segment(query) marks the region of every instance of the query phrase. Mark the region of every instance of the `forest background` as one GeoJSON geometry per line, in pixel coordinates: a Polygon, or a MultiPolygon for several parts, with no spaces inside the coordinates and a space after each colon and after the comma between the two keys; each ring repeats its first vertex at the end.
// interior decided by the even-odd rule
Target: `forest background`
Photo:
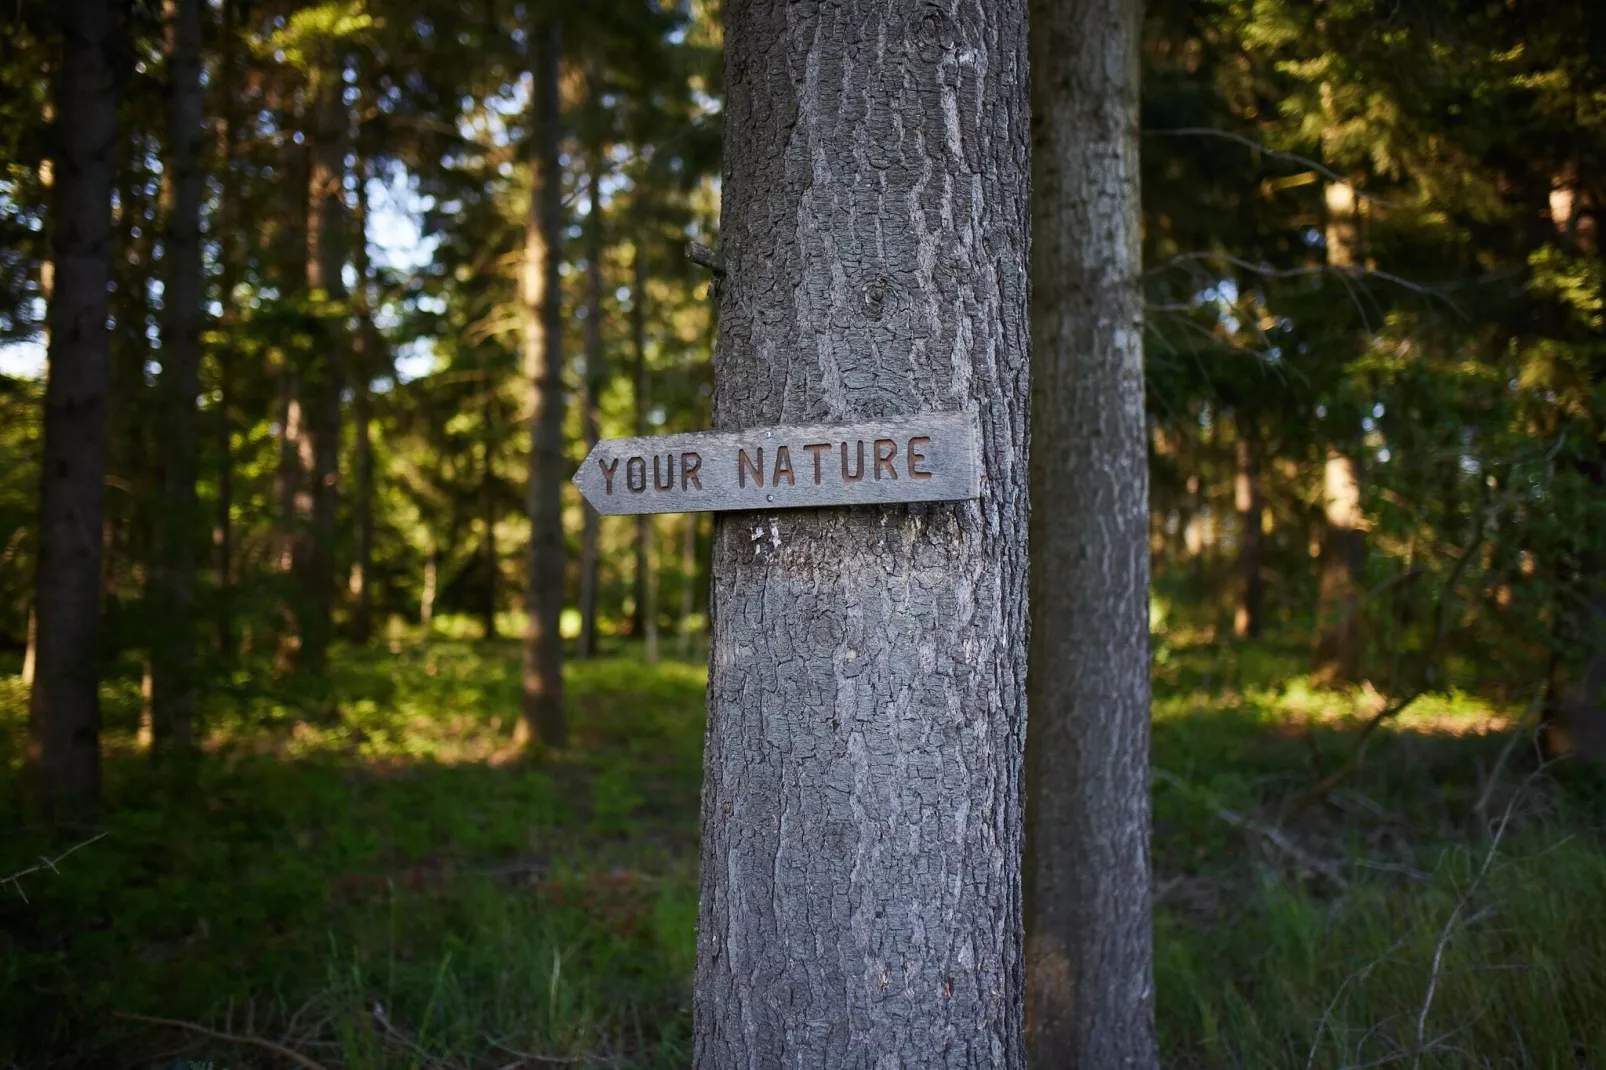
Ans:
{"type": "MultiPolygon", "coordinates": [[[[718,242],[721,63],[718,11],[708,4],[441,2],[129,1],[103,29],[113,129],[59,123],[52,87],[70,50],[53,5],[28,0],[0,20],[0,761],[5,763],[0,1056],[21,1065],[146,1065],[181,1056],[274,1066],[287,1049],[322,1065],[503,1066],[523,1053],[631,1065],[680,1065],[688,1042],[709,523],[699,517],[597,518],[566,486],[558,510],[530,491],[532,470],[569,472],[598,437],[707,427],[715,278],[683,249],[718,242]],[[55,139],[99,136],[111,270],[101,581],[87,592],[49,587],[40,499],[53,228],[97,226],[56,206],[55,139]],[[41,673],[90,685],[59,727],[79,745],[77,762],[33,772],[65,818],[44,824],[27,801],[28,705],[41,673]],[[564,701],[532,699],[528,583],[558,566],[564,701]],[[99,609],[67,663],[37,664],[38,605],[99,609]],[[560,319],[541,323],[542,288],[556,288],[560,319]]],[[[1162,1044],[1170,1065],[1560,1065],[1605,1048],[1606,916],[1602,916],[1606,657],[1606,291],[1598,235],[1606,138],[1606,15],[1584,0],[1531,5],[1463,0],[1153,0],[1145,20],[1142,169],[1153,576],[1156,964],[1162,1044]]]]}

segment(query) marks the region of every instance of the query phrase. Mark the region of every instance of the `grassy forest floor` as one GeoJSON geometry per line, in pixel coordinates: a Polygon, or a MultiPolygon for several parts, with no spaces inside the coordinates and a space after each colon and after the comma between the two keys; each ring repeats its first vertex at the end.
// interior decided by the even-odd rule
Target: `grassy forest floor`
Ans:
{"type": "MultiPolygon", "coordinates": [[[[113,685],[107,701],[106,824],[62,840],[7,809],[0,817],[0,878],[104,830],[104,836],[0,889],[0,1066],[291,1066],[290,1048],[310,1067],[684,1066],[689,1056],[704,668],[681,662],[646,668],[633,647],[569,668],[573,748],[532,765],[508,751],[518,683],[515,645],[438,642],[338,655],[332,716],[304,716],[328,702],[256,687],[245,672],[214,698],[208,756],[185,791],[154,775],[136,745],[138,678],[113,685]]],[[[1179,642],[1157,642],[1155,727],[1156,986],[1166,1066],[1294,1066],[1585,1067],[1606,1055],[1606,770],[1565,762],[1544,767],[1522,739],[1501,762],[1527,697],[1506,708],[1465,697],[1421,702],[1373,740],[1360,773],[1320,804],[1278,823],[1278,805],[1345,761],[1376,696],[1317,691],[1301,676],[1304,648],[1179,642]]],[[[23,734],[24,690],[13,675],[0,677],[0,761],[14,784],[23,734]]]]}

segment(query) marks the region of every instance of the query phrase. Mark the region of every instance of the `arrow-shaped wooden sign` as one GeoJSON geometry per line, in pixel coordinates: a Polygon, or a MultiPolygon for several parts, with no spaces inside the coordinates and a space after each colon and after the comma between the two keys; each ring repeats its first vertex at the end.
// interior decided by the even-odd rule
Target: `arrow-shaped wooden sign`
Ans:
{"type": "Polygon", "coordinates": [[[702,432],[598,441],[572,479],[584,497],[603,515],[734,510],[752,510],[974,499],[980,494],[979,434],[971,414],[952,412],[892,418],[849,425],[795,425],[730,432],[702,432]]]}

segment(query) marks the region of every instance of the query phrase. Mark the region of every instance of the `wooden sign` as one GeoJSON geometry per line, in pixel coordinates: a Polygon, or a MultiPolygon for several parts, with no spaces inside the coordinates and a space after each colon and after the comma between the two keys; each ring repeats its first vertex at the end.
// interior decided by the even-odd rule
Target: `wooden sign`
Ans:
{"type": "Polygon", "coordinates": [[[753,510],[975,499],[980,493],[979,433],[970,413],[951,412],[892,418],[849,425],[805,425],[602,440],[594,447],[572,479],[587,500],[604,515],[736,510],[753,510]]]}

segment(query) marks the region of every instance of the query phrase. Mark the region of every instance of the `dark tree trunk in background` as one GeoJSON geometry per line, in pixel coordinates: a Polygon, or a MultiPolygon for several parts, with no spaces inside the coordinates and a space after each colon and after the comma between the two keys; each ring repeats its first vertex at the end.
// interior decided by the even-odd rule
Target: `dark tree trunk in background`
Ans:
{"type": "Polygon", "coordinates": [[[95,807],[100,787],[98,699],[102,525],[109,378],[108,297],[112,183],[117,105],[112,53],[116,36],[115,5],[106,0],[63,0],[64,58],[56,85],[55,213],[52,220],[54,272],[43,427],[42,479],[36,581],[37,645],[34,685],[30,697],[27,761],[31,782],[49,811],[66,812],[95,807]]]}
{"type": "MultiPolygon", "coordinates": [[[[642,239],[639,235],[633,257],[630,320],[634,366],[633,401],[634,433],[637,437],[647,435],[649,395],[646,349],[645,286],[646,281],[645,264],[641,243],[642,239]]],[[[632,635],[644,635],[646,623],[647,584],[652,531],[646,514],[635,517],[632,635]]]]}
{"type": "MultiPolygon", "coordinates": [[[[586,276],[585,365],[582,422],[587,453],[598,441],[600,393],[606,381],[602,318],[603,278],[602,274],[603,234],[599,185],[603,165],[599,155],[593,152],[589,159],[588,190],[588,216],[586,224],[586,276]]],[[[600,514],[588,503],[582,506],[583,522],[579,594],[581,627],[577,651],[581,658],[594,657],[597,651],[597,617],[600,549],[600,514]]]]}
{"type": "Polygon", "coordinates": [[[195,666],[197,631],[194,609],[200,513],[196,487],[199,467],[198,398],[204,284],[200,224],[204,186],[201,157],[204,126],[200,67],[202,0],[168,0],[166,5],[169,106],[165,183],[168,198],[163,261],[168,270],[164,288],[160,386],[161,418],[156,428],[163,489],[156,515],[156,559],[150,575],[150,595],[155,618],[151,632],[151,705],[152,743],[156,749],[191,747],[196,698],[195,666]]]}
{"type": "Polygon", "coordinates": [[[234,144],[240,123],[236,101],[237,0],[222,0],[220,25],[219,90],[220,123],[218,145],[220,193],[218,215],[219,270],[222,340],[216,349],[219,395],[216,411],[218,463],[213,540],[216,572],[215,643],[218,653],[228,660],[235,654],[233,611],[233,442],[235,391],[234,336],[240,322],[233,303],[243,251],[239,231],[239,193],[233,168],[234,144]]]}
{"type": "Polygon", "coordinates": [[[354,484],[352,510],[355,539],[355,552],[350,585],[352,598],[350,632],[353,643],[364,645],[371,640],[373,627],[372,566],[374,540],[374,507],[375,481],[372,437],[373,403],[372,383],[382,364],[381,348],[383,343],[373,319],[371,267],[368,244],[367,167],[359,167],[357,180],[354,263],[357,283],[354,305],[357,323],[353,357],[354,484]]]}
{"type": "Polygon", "coordinates": [[[1263,582],[1262,575],[1262,533],[1264,506],[1261,482],[1261,451],[1256,424],[1252,417],[1240,413],[1237,417],[1237,440],[1235,446],[1235,503],[1238,514],[1240,543],[1239,548],[1240,596],[1235,615],[1234,632],[1239,638],[1259,638],[1262,627],[1263,582]]]}
{"type": "MultiPolygon", "coordinates": [[[[657,615],[657,577],[652,567],[654,527],[650,516],[643,514],[635,517],[634,572],[636,626],[634,633],[645,638],[644,657],[649,666],[659,660],[659,641],[657,615]]],[[[633,258],[630,322],[634,360],[634,433],[638,436],[647,435],[649,392],[646,356],[646,276],[643,252],[638,242],[633,258]]]]}
{"type": "MultiPolygon", "coordinates": [[[[1359,466],[1347,442],[1330,446],[1323,472],[1323,495],[1326,523],[1321,549],[1316,634],[1313,651],[1313,675],[1318,682],[1329,685],[1351,683],[1357,679],[1360,638],[1358,582],[1364,539],[1361,523],[1359,466]]],[[[1333,181],[1324,186],[1325,217],[1325,257],[1330,266],[1341,269],[1354,269],[1363,263],[1357,190],[1351,182],[1333,181]]]]}
{"type": "Polygon", "coordinates": [[[527,507],[531,528],[527,560],[527,629],[523,651],[520,741],[560,747],[566,744],[560,621],[564,598],[564,551],[561,486],[566,475],[563,438],[564,389],[561,344],[561,294],[558,268],[562,225],[559,76],[561,29],[553,25],[537,27],[533,35],[536,54],[532,100],[532,188],[523,273],[525,372],[533,392],[527,507]]]}
{"type": "Polygon", "coordinates": [[[1150,910],[1149,705],[1147,448],[1143,372],[1138,127],[1140,4],[1137,0],[1035,0],[1032,10],[1033,162],[1032,322],[1033,346],[1030,724],[1027,751],[1027,1024],[1034,1063],[1045,1068],[1157,1067],[1150,910]]]}
{"type": "Polygon", "coordinates": [[[335,581],[334,544],[341,420],[341,400],[348,342],[344,306],[348,296],[342,274],[347,249],[344,180],[348,134],[340,61],[331,55],[314,78],[308,158],[307,286],[311,300],[318,306],[315,348],[304,359],[301,389],[306,431],[309,485],[304,490],[298,510],[303,528],[294,565],[300,598],[298,669],[317,675],[324,673],[331,636],[335,581]]]}
{"type": "Polygon", "coordinates": [[[721,239],[725,270],[715,368],[714,425],[720,429],[976,409],[985,470],[980,501],[722,516],[716,521],[693,1063],[700,1068],[822,1066],[1021,1067],[1021,748],[1025,727],[1028,155],[1025,0],[966,5],[955,13],[889,0],[812,5],[736,0],[726,6],[726,111],[721,239]]]}
{"type": "Polygon", "coordinates": [[[1317,608],[1317,634],[1314,647],[1313,672],[1319,682],[1330,685],[1354,682],[1357,675],[1360,637],[1358,575],[1365,537],[1361,529],[1360,476],[1352,456],[1330,449],[1324,468],[1325,531],[1320,554],[1320,578],[1317,608]]]}

